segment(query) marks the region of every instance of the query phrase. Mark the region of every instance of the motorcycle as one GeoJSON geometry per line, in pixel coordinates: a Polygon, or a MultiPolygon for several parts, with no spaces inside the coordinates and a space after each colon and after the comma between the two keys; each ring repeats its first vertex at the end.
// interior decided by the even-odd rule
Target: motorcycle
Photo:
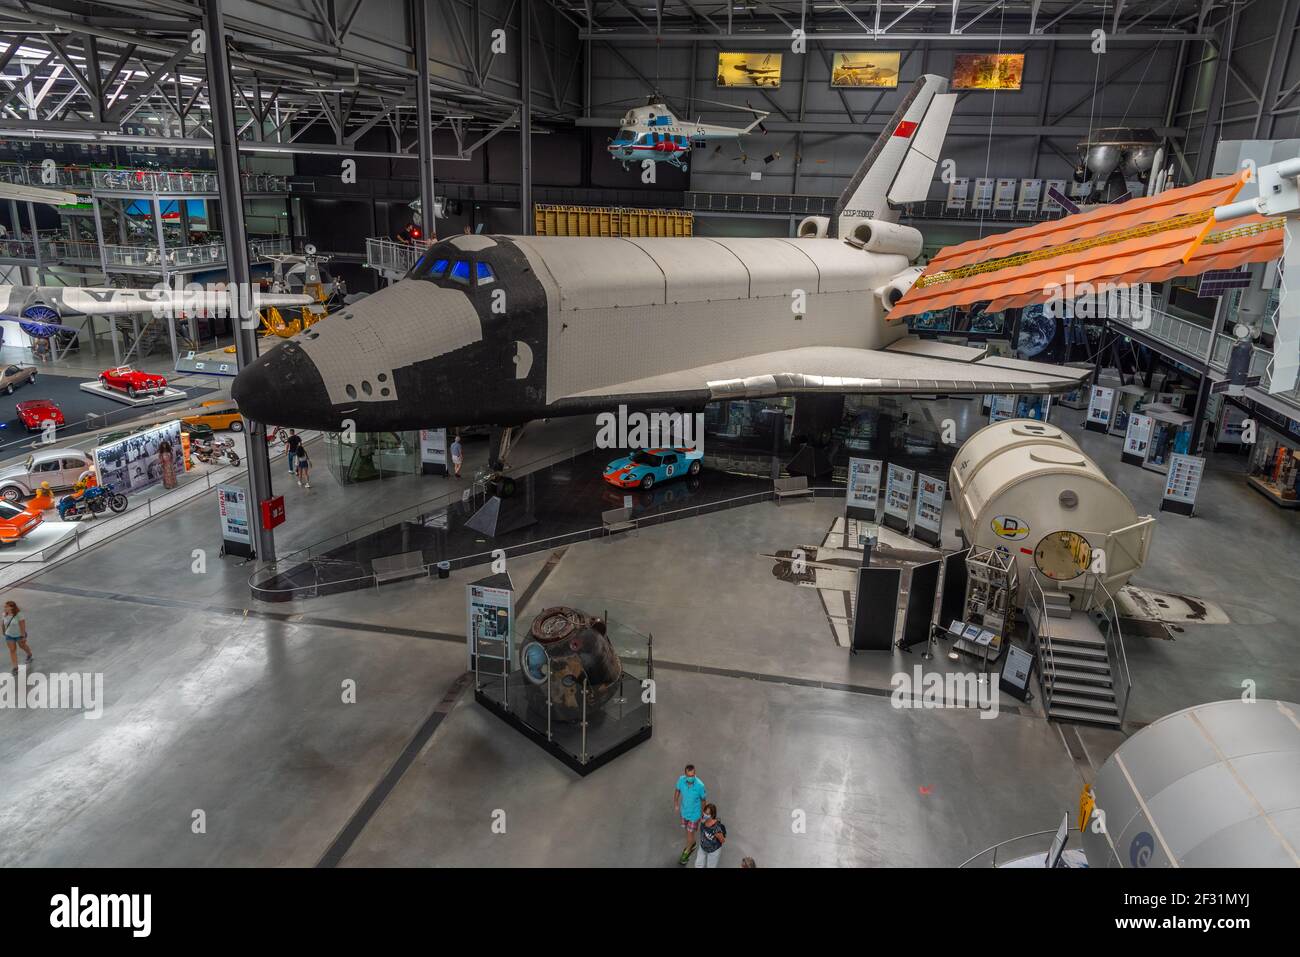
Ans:
{"type": "Polygon", "coordinates": [[[205,464],[228,462],[231,466],[238,466],[241,460],[239,455],[234,450],[234,441],[228,438],[213,438],[209,440],[196,440],[192,443],[191,450],[194,456],[201,462],[205,464]]]}
{"type": "Polygon", "coordinates": [[[67,495],[60,499],[56,506],[61,520],[66,521],[74,518],[79,519],[88,515],[97,516],[109,510],[117,514],[124,512],[128,506],[127,496],[114,490],[114,485],[92,486],[85,489],[78,495],[67,495]]]}

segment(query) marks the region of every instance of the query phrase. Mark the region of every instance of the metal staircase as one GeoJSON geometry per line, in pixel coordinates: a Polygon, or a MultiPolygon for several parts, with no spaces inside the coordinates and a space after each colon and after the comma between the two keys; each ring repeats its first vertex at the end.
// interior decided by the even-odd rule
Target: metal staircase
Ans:
{"type": "Polygon", "coordinates": [[[1070,594],[1042,584],[1034,574],[1031,580],[1026,616],[1039,666],[1039,684],[1049,719],[1091,723],[1119,729],[1123,724],[1132,683],[1113,600],[1101,582],[1094,575],[1075,600],[1082,608],[1097,604],[1098,610],[1085,613],[1073,609],[1070,594]]]}

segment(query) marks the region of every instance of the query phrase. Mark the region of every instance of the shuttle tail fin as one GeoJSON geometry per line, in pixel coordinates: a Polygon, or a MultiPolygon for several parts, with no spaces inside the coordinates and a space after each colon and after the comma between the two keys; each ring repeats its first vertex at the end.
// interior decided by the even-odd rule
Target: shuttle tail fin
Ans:
{"type": "Polygon", "coordinates": [[[832,236],[850,236],[857,223],[868,220],[897,222],[899,205],[923,200],[927,197],[957,95],[947,93],[948,79],[928,73],[918,78],[875,142],[839,199],[830,223],[832,236]]]}

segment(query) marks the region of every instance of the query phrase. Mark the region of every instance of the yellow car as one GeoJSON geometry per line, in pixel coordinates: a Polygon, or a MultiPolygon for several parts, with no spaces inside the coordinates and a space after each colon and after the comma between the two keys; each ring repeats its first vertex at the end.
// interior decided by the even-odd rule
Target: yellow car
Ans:
{"type": "Polygon", "coordinates": [[[243,431],[244,423],[235,403],[228,400],[215,400],[201,403],[199,413],[183,417],[181,421],[190,425],[206,425],[215,430],[229,429],[234,432],[243,431]]]}

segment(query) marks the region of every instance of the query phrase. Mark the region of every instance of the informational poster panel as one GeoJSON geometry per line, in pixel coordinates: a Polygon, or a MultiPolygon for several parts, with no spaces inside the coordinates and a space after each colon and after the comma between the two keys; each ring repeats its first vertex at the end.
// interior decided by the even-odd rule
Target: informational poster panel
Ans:
{"type": "Polygon", "coordinates": [[[917,565],[912,568],[902,634],[901,645],[905,648],[928,641],[930,637],[936,604],[938,603],[938,587],[941,562],[937,560],[917,565]]]}
{"type": "Polygon", "coordinates": [[[1021,179],[1020,188],[1017,204],[1017,213],[1036,214],[1041,203],[1043,182],[1041,179],[1021,179]]]}
{"type": "Polygon", "coordinates": [[[995,187],[994,209],[999,212],[1010,212],[1015,209],[1018,180],[1011,178],[998,178],[995,187]]]}
{"type": "Polygon", "coordinates": [[[915,475],[914,471],[890,464],[887,473],[882,523],[889,527],[906,534],[909,530],[913,495],[913,488],[915,475]]]}
{"type": "Polygon", "coordinates": [[[874,521],[878,510],[880,486],[883,465],[882,461],[857,458],[849,458],[846,505],[846,514],[852,517],[874,521]]]}
{"type": "Polygon", "coordinates": [[[1169,470],[1161,506],[1161,511],[1171,511],[1187,515],[1193,515],[1195,502],[1203,474],[1205,460],[1201,457],[1175,453],[1170,456],[1169,470]]]}
{"type": "Polygon", "coordinates": [[[1008,651],[999,680],[999,688],[1022,701],[1027,700],[1029,695],[1029,683],[1035,660],[1031,653],[1013,644],[1008,644],[1008,651]]]}
{"type": "Polygon", "coordinates": [[[880,568],[867,566],[859,569],[851,649],[855,651],[871,650],[888,651],[893,648],[898,607],[898,600],[901,581],[901,568],[880,568]]]}
{"type": "Polygon", "coordinates": [[[946,205],[946,209],[964,211],[968,200],[970,181],[967,177],[953,178],[948,190],[946,205]]]}
{"type": "Polygon", "coordinates": [[[993,203],[994,189],[994,178],[978,178],[975,180],[972,211],[987,211],[991,209],[993,203]]]}
{"type": "Polygon", "coordinates": [[[1086,429],[1105,433],[1109,430],[1114,412],[1116,400],[1116,389],[1100,386],[1092,386],[1085,424],[1086,429]]]}
{"type": "Polygon", "coordinates": [[[181,423],[178,419],[156,427],[110,439],[95,449],[94,456],[99,483],[104,486],[112,485],[116,491],[126,494],[142,491],[170,477],[174,485],[175,472],[184,470],[181,423]]]}
{"type": "Polygon", "coordinates": [[[1150,442],[1153,424],[1153,418],[1135,413],[1129,416],[1122,456],[1122,460],[1126,463],[1141,466],[1145,461],[1150,442]]]}
{"type": "Polygon", "coordinates": [[[999,395],[989,395],[989,417],[992,424],[1015,416],[1016,406],[1015,397],[1011,395],[999,395]]]}
{"type": "Polygon", "coordinates": [[[246,557],[253,557],[253,551],[249,518],[248,493],[241,486],[229,484],[220,484],[217,488],[217,494],[224,553],[246,557]]]}
{"type": "Polygon", "coordinates": [[[446,429],[429,429],[420,431],[421,474],[449,474],[449,467],[448,438],[446,429]]]}
{"type": "Polygon", "coordinates": [[[514,613],[512,588],[486,584],[491,578],[466,585],[467,607],[467,650],[469,669],[474,670],[476,656],[479,673],[501,674],[509,671],[512,652],[514,613]]]}
{"type": "Polygon", "coordinates": [[[916,538],[935,546],[940,545],[946,486],[946,482],[922,473],[918,477],[912,535],[916,538]]]}

